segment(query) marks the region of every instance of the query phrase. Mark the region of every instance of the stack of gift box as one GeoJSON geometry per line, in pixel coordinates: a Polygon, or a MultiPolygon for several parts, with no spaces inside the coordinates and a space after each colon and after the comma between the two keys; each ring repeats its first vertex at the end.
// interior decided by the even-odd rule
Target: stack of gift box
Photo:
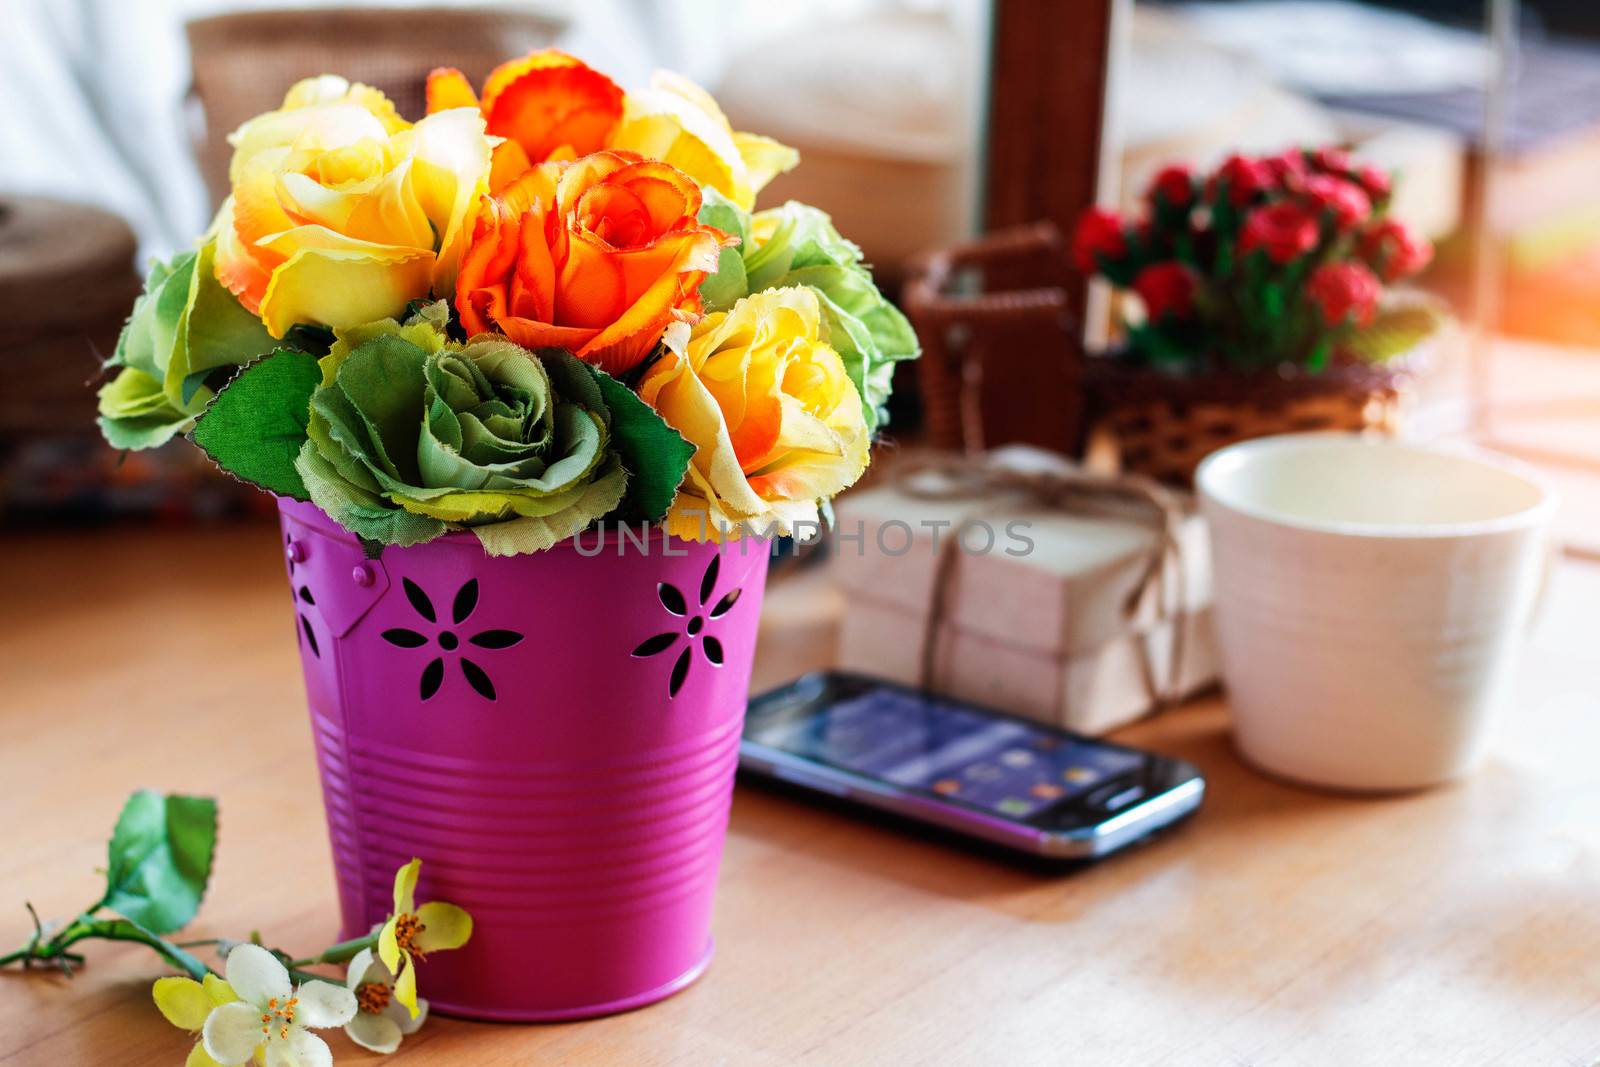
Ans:
{"type": "Polygon", "coordinates": [[[1120,479],[1091,479],[1057,456],[1031,449],[1008,447],[983,459],[912,463],[838,502],[832,543],[838,576],[848,601],[839,649],[840,668],[885,677],[1085,733],[1104,733],[1214,683],[1217,669],[1210,622],[1211,588],[1205,528],[1187,497],[1120,479]]]}

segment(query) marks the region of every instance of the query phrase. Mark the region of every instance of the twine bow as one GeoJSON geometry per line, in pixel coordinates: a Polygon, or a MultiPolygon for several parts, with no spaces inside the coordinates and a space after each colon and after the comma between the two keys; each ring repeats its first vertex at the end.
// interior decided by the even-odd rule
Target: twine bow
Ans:
{"type": "MultiPolygon", "coordinates": [[[[1122,605],[1124,621],[1132,626],[1145,599],[1154,596],[1156,623],[1170,620],[1166,595],[1168,575],[1177,587],[1180,609],[1173,621],[1173,641],[1165,686],[1158,685],[1147,641],[1138,638],[1135,643],[1142,681],[1155,711],[1168,707],[1180,697],[1185,639],[1181,603],[1185,580],[1178,536],[1185,509],[1176,493],[1147,478],[1132,474],[1096,475],[1073,469],[1036,471],[1022,470],[973,457],[952,456],[909,461],[896,470],[895,487],[910,497],[927,500],[981,500],[1004,496],[1021,497],[1036,506],[1065,513],[1133,521],[1150,529],[1155,535],[1133,586],[1122,605]]],[[[923,634],[920,655],[920,685],[931,690],[935,675],[937,634],[947,612],[950,579],[965,531],[984,520],[970,516],[957,525],[941,547],[935,570],[932,598],[923,634]]]]}

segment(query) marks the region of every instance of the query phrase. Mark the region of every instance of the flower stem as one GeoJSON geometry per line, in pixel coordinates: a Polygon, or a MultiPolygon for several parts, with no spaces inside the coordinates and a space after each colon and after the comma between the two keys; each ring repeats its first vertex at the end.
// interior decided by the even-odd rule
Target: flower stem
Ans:
{"type": "Polygon", "coordinates": [[[341,942],[331,946],[317,956],[291,960],[286,963],[291,969],[295,968],[347,962],[363,950],[375,947],[378,939],[377,932],[360,937],[341,942]]]}
{"type": "Polygon", "coordinates": [[[289,966],[288,972],[295,981],[303,984],[309,982],[320,982],[342,987],[343,981],[339,979],[302,970],[289,966]]]}

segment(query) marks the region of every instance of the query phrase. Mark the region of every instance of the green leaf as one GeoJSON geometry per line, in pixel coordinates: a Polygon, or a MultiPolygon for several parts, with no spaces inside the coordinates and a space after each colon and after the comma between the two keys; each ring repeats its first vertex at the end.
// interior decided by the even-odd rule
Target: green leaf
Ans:
{"type": "Polygon", "coordinates": [[[245,364],[278,346],[262,325],[214,276],[215,242],[208,242],[196,251],[183,253],[164,263],[154,262],[110,362],[125,371],[100,391],[100,425],[109,442],[118,448],[152,448],[187,429],[213,396],[212,389],[233,366],[245,364]]]}
{"type": "Polygon", "coordinates": [[[153,261],[146,277],[144,292],[136,299],[133,310],[121,333],[111,362],[116,366],[135,367],[156,378],[163,379],[178,332],[178,325],[188,301],[197,253],[187,252],[178,255],[168,262],[153,261]]]}
{"type": "Polygon", "coordinates": [[[590,368],[611,418],[611,443],[630,477],[619,520],[657,522],[665,515],[681,483],[696,448],[633,391],[598,368],[590,368]]]}
{"type": "Polygon", "coordinates": [[[128,798],[108,846],[107,891],[101,903],[153,934],[164,934],[182,928],[197,912],[211,873],[216,837],[216,803],[212,798],[166,795],[143,789],[128,798]]]}
{"type": "Polygon", "coordinates": [[[699,291],[706,309],[714,312],[728,309],[741,298],[749,293],[749,285],[743,261],[738,249],[725,247],[720,250],[718,270],[703,281],[699,291]]]}
{"type": "Polygon", "coordinates": [[[707,187],[697,221],[738,237],[741,243],[736,247],[720,249],[718,271],[702,281],[699,292],[708,311],[726,310],[749,292],[744,256],[749,250],[749,236],[750,216],[714,189],[707,187]]]}
{"type": "Polygon", "coordinates": [[[188,427],[193,416],[173,407],[167,400],[160,379],[135,366],[125,366],[99,393],[99,424],[106,439],[113,447],[121,449],[143,449],[159,446],[188,427]]]}
{"type": "Polygon", "coordinates": [[[1327,367],[1333,348],[1333,339],[1329,336],[1320,337],[1304,360],[1304,368],[1311,373],[1319,373],[1327,367]]]}
{"type": "Polygon", "coordinates": [[[739,238],[743,246],[749,239],[750,215],[715,189],[708,186],[703,189],[702,205],[696,220],[702,224],[712,226],[739,238]]]}
{"type": "Polygon", "coordinates": [[[191,437],[222,469],[242,480],[280,495],[303,501],[310,498],[294,462],[307,438],[310,398],[322,380],[317,357],[300,351],[280,350],[245,367],[214,399],[197,421],[191,437]]]}
{"type": "Polygon", "coordinates": [[[167,395],[175,404],[190,405],[206,373],[219,367],[241,365],[278,347],[279,343],[268,332],[258,316],[245,309],[233,295],[215,277],[215,240],[202,245],[194,258],[185,306],[176,326],[175,341],[164,379],[167,395]]]}
{"type": "Polygon", "coordinates": [[[115,449],[124,450],[143,450],[158,447],[183,432],[190,421],[188,415],[177,419],[156,417],[144,418],[118,418],[100,417],[97,422],[107,443],[115,449]]]}

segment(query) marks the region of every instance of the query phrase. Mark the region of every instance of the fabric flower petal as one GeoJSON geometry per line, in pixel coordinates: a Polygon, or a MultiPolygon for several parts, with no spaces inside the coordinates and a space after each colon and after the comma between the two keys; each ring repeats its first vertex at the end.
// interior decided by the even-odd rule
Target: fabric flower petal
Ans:
{"type": "Polygon", "coordinates": [[[224,1067],[208,1053],[203,1042],[197,1042],[191,1049],[189,1054],[185,1061],[185,1067],[224,1067]]]}
{"type": "MultiPolygon", "coordinates": [[[[421,858],[414,858],[396,871],[393,890],[393,911],[395,915],[411,914],[415,909],[415,890],[420,876],[421,858]]],[[[386,958],[385,963],[393,967],[386,958]]]]}
{"type": "Polygon", "coordinates": [[[264,1004],[270,999],[286,1000],[290,995],[292,986],[288,972],[282,963],[268,950],[258,945],[246,943],[235,946],[230,952],[225,965],[228,982],[243,1001],[252,1005],[264,1004]]]}
{"type": "Polygon", "coordinates": [[[199,1031],[215,1005],[203,986],[198,982],[186,977],[167,977],[156,980],[151,994],[160,1013],[173,1025],[191,1032],[199,1031]]]}
{"type": "Polygon", "coordinates": [[[672,322],[698,318],[700,283],[719,266],[721,250],[737,239],[697,220],[702,194],[691,178],[667,165],[628,152],[597,152],[567,164],[548,162],[532,169],[486,201],[463,259],[455,295],[462,322],[469,333],[494,328],[527,348],[563,347],[616,377],[642,362],[672,322]]]}
{"type": "Polygon", "coordinates": [[[430,902],[422,905],[416,913],[423,927],[417,938],[417,945],[424,953],[458,948],[468,942],[472,932],[472,919],[466,911],[453,904],[442,902],[430,902]]]}
{"type": "Polygon", "coordinates": [[[291,1030],[286,1040],[270,1042],[267,1047],[267,1067],[332,1067],[333,1061],[331,1049],[321,1038],[302,1029],[291,1030]]]}
{"type": "Polygon", "coordinates": [[[417,998],[417,1013],[414,1017],[405,1006],[399,1003],[398,999],[393,997],[382,1013],[392,1020],[399,1026],[401,1033],[408,1036],[418,1031],[425,1024],[429,1011],[429,1002],[424,998],[417,998]]]}
{"type": "Polygon", "coordinates": [[[213,1003],[219,1005],[240,999],[230,983],[214,974],[208,973],[203,980],[203,988],[213,1003]]]}
{"type": "Polygon", "coordinates": [[[648,88],[626,96],[624,116],[607,146],[636,152],[648,158],[661,160],[682,171],[703,186],[717,190],[744,211],[753,209],[756,193],[778,173],[791,167],[799,160],[794,149],[754,135],[736,133],[712,97],[688,79],[668,71],[656,71],[648,88]]]}
{"type": "Polygon", "coordinates": [[[396,933],[396,920],[392,917],[383,927],[379,934],[378,947],[379,957],[391,973],[397,973],[404,958],[398,944],[396,933]]]}
{"type": "Polygon", "coordinates": [[[274,273],[259,308],[264,324],[274,337],[283,337],[294,324],[309,323],[339,328],[399,315],[411,299],[428,291],[436,260],[431,252],[413,249],[350,251],[307,248],[294,254],[274,273]]]}
{"type": "Polygon", "coordinates": [[[363,948],[348,962],[346,976],[346,988],[353,993],[362,985],[375,981],[388,981],[389,974],[371,948],[363,948]]]}
{"type": "Polygon", "coordinates": [[[684,350],[671,347],[644,373],[638,394],[697,447],[684,486],[668,517],[668,532],[692,540],[739,535],[719,532],[724,526],[789,533],[796,521],[816,519],[817,505],[853,483],[866,468],[870,443],[860,397],[837,352],[823,340],[819,297],[807,287],[768,290],[740,299],[730,311],[710,314],[694,327],[684,350]]]}
{"type": "MultiPolygon", "coordinates": [[[[216,278],[251,312],[258,313],[276,338],[298,323],[329,326],[351,325],[399,314],[409,301],[450,290],[482,196],[488,190],[492,147],[483,116],[475,106],[445,107],[413,126],[399,117],[390,101],[376,90],[327,75],[294,85],[280,108],[249,121],[229,138],[235,149],[230,166],[231,192],[216,219],[216,278]]],[[[432,79],[436,104],[460,89],[446,73],[432,79]]]]}
{"type": "Polygon", "coordinates": [[[543,161],[564,148],[573,156],[585,156],[600,149],[622,114],[623,92],[613,81],[571,56],[553,49],[536,52],[500,65],[486,80],[482,104],[491,134],[517,141],[533,162],[543,161]]]}
{"type": "Polygon", "coordinates": [[[325,1028],[343,1025],[357,1013],[357,1000],[350,990],[329,982],[311,981],[302,984],[297,992],[297,1022],[312,1028],[325,1028]]]}
{"type": "MultiPolygon", "coordinates": [[[[344,1028],[347,1035],[357,1044],[372,1051],[389,1055],[399,1048],[403,1035],[402,1029],[398,1023],[386,1014],[374,1014],[362,1011],[358,1013],[344,1028]]],[[[400,1011],[405,1014],[403,1006],[400,1011]]]]}
{"type": "Polygon", "coordinates": [[[397,974],[393,989],[393,997],[405,1007],[413,1018],[420,1014],[417,994],[415,962],[408,958],[403,967],[397,974]]]}
{"type": "Polygon", "coordinates": [[[219,1006],[207,1017],[203,1030],[203,1046],[208,1055],[227,1067],[243,1064],[250,1060],[257,1047],[264,1042],[259,1011],[255,1006],[241,1001],[219,1006]]]}
{"type": "Polygon", "coordinates": [[[464,107],[479,108],[479,100],[466,76],[459,69],[442,67],[432,70],[427,77],[425,91],[426,110],[428,114],[450,109],[464,107]]]}

